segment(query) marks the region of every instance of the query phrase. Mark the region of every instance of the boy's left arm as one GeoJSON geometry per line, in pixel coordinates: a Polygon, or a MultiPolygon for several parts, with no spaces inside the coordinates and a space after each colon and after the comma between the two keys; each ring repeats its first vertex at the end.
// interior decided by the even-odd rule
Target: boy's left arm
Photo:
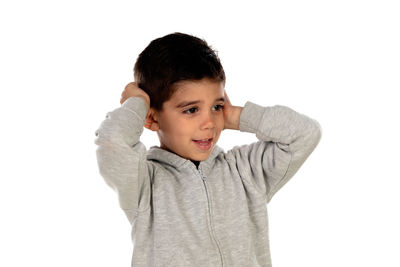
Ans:
{"type": "Polygon", "coordinates": [[[274,194],[293,176],[318,144],[321,137],[321,128],[318,122],[287,107],[282,106],[263,107],[248,101],[243,108],[231,106],[231,117],[229,129],[237,129],[244,132],[255,133],[257,138],[261,141],[255,143],[234,148],[227,152],[228,157],[233,158],[241,177],[251,183],[255,184],[258,190],[265,194],[269,203],[274,194]]]}

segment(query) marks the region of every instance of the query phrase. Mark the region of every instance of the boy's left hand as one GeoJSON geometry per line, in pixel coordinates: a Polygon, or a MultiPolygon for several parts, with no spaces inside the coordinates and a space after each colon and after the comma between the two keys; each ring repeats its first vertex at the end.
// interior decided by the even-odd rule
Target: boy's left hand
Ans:
{"type": "Polygon", "coordinates": [[[224,115],[224,129],[230,129],[239,130],[240,115],[243,108],[238,106],[233,106],[230,101],[226,91],[224,92],[225,102],[223,111],[224,115]]]}

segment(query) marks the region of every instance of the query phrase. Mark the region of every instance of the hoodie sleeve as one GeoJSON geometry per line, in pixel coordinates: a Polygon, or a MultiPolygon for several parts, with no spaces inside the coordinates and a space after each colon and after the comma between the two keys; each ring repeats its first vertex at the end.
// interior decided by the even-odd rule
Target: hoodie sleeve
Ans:
{"type": "Polygon", "coordinates": [[[259,191],[266,195],[267,202],[269,202],[273,196],[298,170],[317,145],[321,137],[321,129],[318,122],[287,107],[282,106],[263,107],[248,101],[244,107],[240,116],[240,120],[239,127],[240,131],[254,133],[260,141],[249,145],[235,147],[227,152],[234,160],[239,173],[241,177],[251,184],[255,185],[259,191]]]}
{"type": "Polygon", "coordinates": [[[150,177],[146,160],[146,148],[139,140],[141,133],[142,135],[147,109],[144,100],[139,97],[130,97],[118,108],[107,114],[105,119],[95,133],[96,137],[95,142],[97,146],[96,154],[100,174],[111,188],[115,190],[118,195],[120,205],[132,225],[138,211],[147,209],[149,204],[150,190],[150,177]]]}

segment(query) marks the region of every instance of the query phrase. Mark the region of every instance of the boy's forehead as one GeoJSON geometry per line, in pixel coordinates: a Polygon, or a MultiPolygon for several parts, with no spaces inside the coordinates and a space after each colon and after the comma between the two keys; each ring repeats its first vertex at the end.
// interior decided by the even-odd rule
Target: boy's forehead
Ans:
{"type": "Polygon", "coordinates": [[[198,98],[202,98],[207,97],[215,98],[217,96],[224,97],[224,83],[212,81],[205,79],[198,81],[181,81],[176,84],[175,91],[172,95],[170,99],[173,102],[177,102],[190,99],[193,100],[198,100],[198,98]]]}

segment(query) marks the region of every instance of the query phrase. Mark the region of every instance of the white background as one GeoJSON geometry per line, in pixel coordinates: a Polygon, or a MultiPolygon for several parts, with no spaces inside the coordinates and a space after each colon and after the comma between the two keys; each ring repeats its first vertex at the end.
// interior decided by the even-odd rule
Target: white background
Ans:
{"type": "MultiPolygon", "coordinates": [[[[0,5],[1,40],[0,45],[1,176],[0,193],[0,266],[8,267],[19,266],[130,266],[132,248],[129,223],[119,208],[116,194],[107,186],[98,172],[95,154],[94,134],[107,112],[119,107],[120,95],[124,87],[133,77],[132,69],[137,56],[152,39],[177,31],[192,34],[205,39],[218,52],[227,75],[226,89],[233,105],[243,105],[248,100],[265,106],[278,104],[288,106],[319,121],[324,131],[320,144],[295,176],[274,198],[269,205],[271,254],[274,266],[340,267],[370,266],[399,267],[400,230],[399,135],[399,97],[396,92],[400,89],[400,10],[395,1],[338,0],[334,1],[147,1],[39,1],[2,1],[0,5]]],[[[253,135],[232,131],[224,131],[218,144],[226,150],[234,146],[256,141],[253,135]]],[[[147,146],[158,145],[157,136],[145,129],[142,140],[147,146]]]]}

